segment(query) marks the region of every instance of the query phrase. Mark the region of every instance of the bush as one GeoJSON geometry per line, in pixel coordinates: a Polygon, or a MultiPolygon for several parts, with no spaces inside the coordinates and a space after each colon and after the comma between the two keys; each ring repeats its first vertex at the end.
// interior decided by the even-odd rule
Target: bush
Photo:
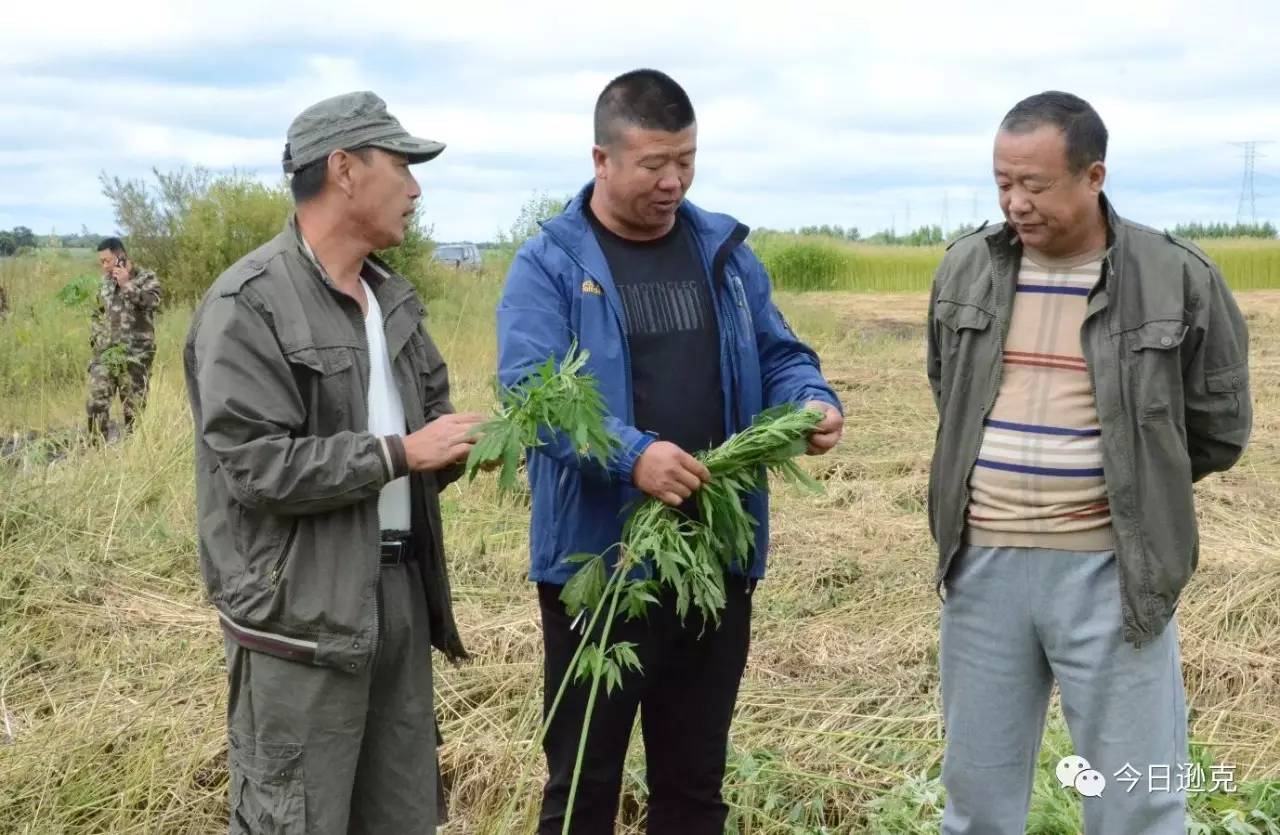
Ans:
{"type": "Polygon", "coordinates": [[[777,289],[796,291],[818,290],[911,292],[927,291],[944,250],[941,246],[908,245],[881,245],[849,242],[838,238],[801,236],[790,233],[755,231],[748,240],[768,271],[777,289]]]}
{"type": "Polygon", "coordinates": [[[544,192],[535,192],[522,206],[516,218],[507,230],[499,229],[496,234],[496,245],[485,254],[485,262],[492,265],[501,273],[505,274],[520,247],[528,240],[539,233],[541,223],[561,213],[572,199],[572,194],[559,198],[552,197],[544,192]]]}
{"type": "Polygon", "coordinates": [[[92,300],[97,296],[101,283],[101,278],[94,275],[85,274],[73,278],[62,286],[55,295],[56,299],[64,306],[69,308],[88,309],[92,300]]]}
{"type": "Polygon", "coordinates": [[[755,243],[756,251],[778,289],[791,290],[828,290],[836,288],[845,269],[849,255],[835,244],[825,239],[812,239],[794,238],[787,242],[764,239],[755,243]]]}
{"type": "Polygon", "coordinates": [[[172,263],[165,265],[147,264],[139,254],[138,261],[156,270],[162,282],[165,297],[174,302],[189,303],[198,300],[216,277],[246,254],[278,234],[292,209],[292,202],[287,190],[279,186],[271,188],[241,175],[229,175],[210,182],[203,194],[192,195],[187,201],[176,225],[172,249],[172,263]]]}
{"type": "MultiPolygon", "coordinates": [[[[104,195],[111,201],[132,260],[142,266],[156,271],[164,290],[164,303],[191,304],[199,300],[213,280],[234,262],[278,234],[294,208],[287,184],[268,186],[239,172],[215,176],[202,169],[186,170],[166,174],[154,169],[155,186],[140,180],[125,181],[101,175],[104,195]]],[[[424,296],[430,295],[432,267],[429,257],[433,246],[428,230],[423,229],[416,213],[403,245],[378,254],[409,280],[424,296]]]]}

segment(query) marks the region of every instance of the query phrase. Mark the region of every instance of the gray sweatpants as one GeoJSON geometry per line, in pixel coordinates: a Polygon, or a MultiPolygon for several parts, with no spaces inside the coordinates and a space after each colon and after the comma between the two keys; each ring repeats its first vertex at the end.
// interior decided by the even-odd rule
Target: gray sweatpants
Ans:
{"type": "Polygon", "coordinates": [[[1187,719],[1175,620],[1156,640],[1137,649],[1124,641],[1115,554],[967,546],[958,554],[947,579],[941,626],[941,681],[947,744],[942,775],[948,796],[941,832],[948,834],[999,835],[1024,832],[1038,753],[1053,682],[1057,680],[1075,755],[1082,757],[1107,781],[1101,796],[1082,796],[1086,835],[1183,835],[1185,831],[1185,793],[1177,791],[1179,766],[1187,762],[1187,719]],[[1168,772],[1168,791],[1150,790],[1150,774],[1168,772]],[[1136,772],[1142,775],[1136,786],[1126,779],[1136,772]]]}
{"type": "Polygon", "coordinates": [[[433,835],[440,820],[428,613],[419,570],[414,562],[381,569],[382,631],[374,663],[359,674],[286,660],[226,643],[230,689],[228,702],[230,835],[433,835]]]}

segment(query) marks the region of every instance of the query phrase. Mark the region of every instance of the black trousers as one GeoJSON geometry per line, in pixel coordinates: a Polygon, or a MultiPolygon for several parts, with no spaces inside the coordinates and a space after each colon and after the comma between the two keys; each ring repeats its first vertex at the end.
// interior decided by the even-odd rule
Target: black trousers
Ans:
{"type": "MultiPolygon", "coordinates": [[[[697,611],[691,611],[682,626],[675,609],[675,594],[664,587],[660,606],[651,606],[647,615],[629,622],[620,614],[611,631],[608,642],[633,641],[644,671],[624,674],[622,687],[607,696],[603,680],[596,698],[572,820],[573,835],[603,835],[614,832],[625,756],[637,709],[640,713],[646,758],[646,777],[649,799],[647,830],[650,835],[722,835],[728,810],[721,796],[731,719],[748,653],[753,581],[730,575],[726,580],[727,602],[718,628],[703,625],[697,611]]],[[[543,745],[550,777],[544,789],[539,828],[540,835],[561,835],[590,686],[589,678],[567,689],[543,745]]],[[[538,584],[544,642],[544,718],[549,709],[585,629],[586,614],[576,631],[559,598],[560,586],[538,584]]]]}

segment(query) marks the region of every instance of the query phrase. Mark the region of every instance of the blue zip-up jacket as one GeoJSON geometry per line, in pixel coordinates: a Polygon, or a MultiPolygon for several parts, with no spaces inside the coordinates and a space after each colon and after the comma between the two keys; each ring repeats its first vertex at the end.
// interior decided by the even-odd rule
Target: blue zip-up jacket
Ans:
{"type": "MultiPolygon", "coordinates": [[[[606,426],[621,442],[605,468],[578,453],[564,435],[549,435],[548,443],[528,453],[528,473],[532,491],[530,580],[563,585],[580,566],[565,559],[573,554],[609,552],[611,567],[626,515],[644,495],[633,485],[632,470],[639,455],[657,438],[635,428],[629,351],[622,300],[584,211],[594,187],[590,183],[570,202],[563,213],[542,224],[542,231],[520,248],[509,271],[497,311],[500,385],[514,387],[551,356],[561,361],[574,340],[590,354],[585,370],[596,378],[609,413],[606,426]]],[[[694,234],[712,291],[718,324],[726,435],[745,429],[757,414],[770,406],[819,400],[840,408],[840,401],[822,376],[817,355],[796,337],[772,301],[770,283],[764,267],[745,243],[748,228],[726,215],[703,211],[686,200],[678,210],[694,234]]],[[[750,577],[763,578],[768,540],[768,491],[747,496],[747,508],[758,521],[750,577]]]]}

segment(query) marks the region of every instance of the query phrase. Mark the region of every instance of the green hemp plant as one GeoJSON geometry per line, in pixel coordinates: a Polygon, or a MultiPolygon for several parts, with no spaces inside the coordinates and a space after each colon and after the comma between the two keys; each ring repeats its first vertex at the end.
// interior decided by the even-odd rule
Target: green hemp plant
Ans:
{"type": "Polygon", "coordinates": [[[520,384],[498,392],[499,405],[494,416],[474,430],[481,437],[471,450],[466,463],[466,474],[470,482],[480,469],[500,464],[499,491],[504,494],[516,488],[520,457],[524,450],[544,445],[547,430],[565,433],[573,442],[578,453],[593,458],[603,466],[618,443],[604,426],[605,408],[594,379],[583,371],[590,354],[572,345],[558,369],[554,358],[550,358],[520,384]]]}
{"type": "Polygon", "coordinates": [[[113,343],[101,352],[99,360],[109,375],[114,378],[121,377],[130,372],[130,366],[138,362],[135,358],[131,357],[125,345],[121,343],[113,343]]]}

